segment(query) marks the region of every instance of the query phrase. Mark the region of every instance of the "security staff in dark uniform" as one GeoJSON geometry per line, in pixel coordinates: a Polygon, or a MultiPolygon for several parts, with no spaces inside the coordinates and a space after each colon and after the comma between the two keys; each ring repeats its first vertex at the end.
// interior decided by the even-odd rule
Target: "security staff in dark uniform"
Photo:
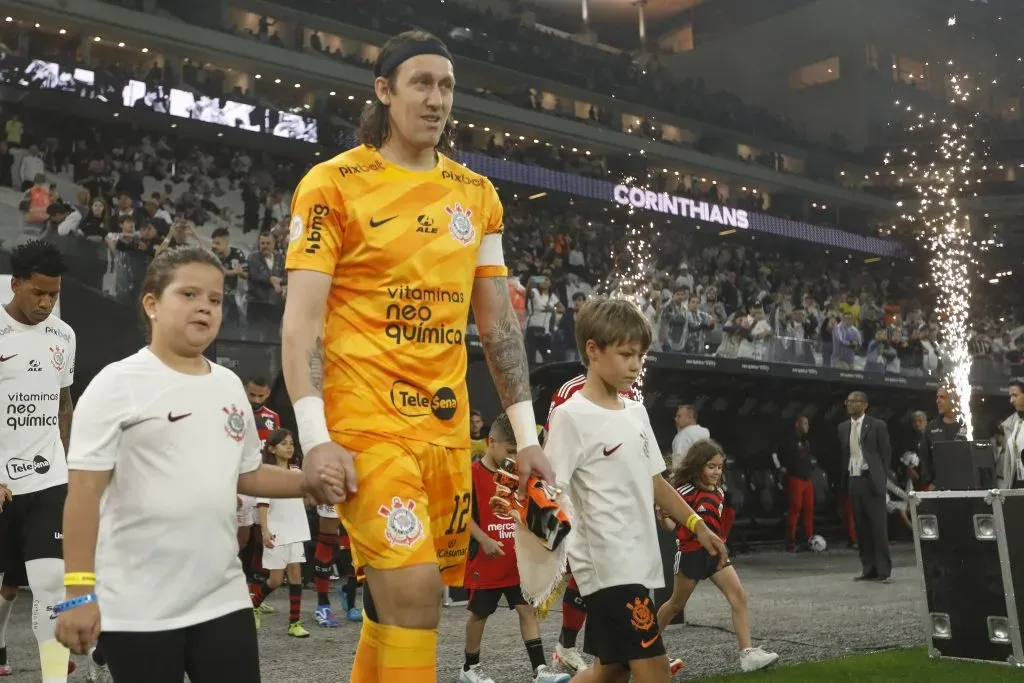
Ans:
{"type": "Polygon", "coordinates": [[[959,414],[958,399],[954,391],[947,387],[941,387],[937,390],[936,403],[939,415],[928,423],[921,440],[919,450],[919,463],[918,470],[919,482],[915,485],[915,489],[924,491],[935,490],[936,475],[933,455],[935,443],[962,440],[966,440],[966,428],[959,414]]]}

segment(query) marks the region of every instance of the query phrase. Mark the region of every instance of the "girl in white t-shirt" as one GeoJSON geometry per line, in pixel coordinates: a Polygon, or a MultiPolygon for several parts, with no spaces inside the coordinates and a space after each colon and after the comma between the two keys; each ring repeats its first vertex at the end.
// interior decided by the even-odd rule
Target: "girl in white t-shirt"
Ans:
{"type": "MultiPolygon", "coordinates": [[[[261,498],[256,501],[264,548],[262,563],[270,575],[262,582],[254,586],[251,593],[255,621],[258,629],[261,621],[260,608],[266,598],[282,584],[286,571],[289,585],[289,617],[288,636],[300,638],[309,637],[310,633],[301,624],[302,567],[305,561],[304,543],[310,540],[310,532],[303,497],[272,500],[261,498]]],[[[277,429],[269,434],[264,446],[263,459],[265,464],[287,469],[294,454],[294,438],[288,429],[277,429]]]]}
{"type": "Polygon", "coordinates": [[[76,406],[68,455],[69,481],[64,517],[65,601],[53,606],[59,641],[82,655],[97,641],[115,682],[180,683],[187,673],[190,681],[260,682],[259,651],[248,588],[237,556],[236,521],[237,494],[293,499],[306,493],[301,473],[261,464],[261,445],[244,386],[235,374],[202,355],[217,336],[221,324],[225,274],[215,255],[201,247],[183,247],[164,251],[150,263],[142,289],[141,309],[151,337],[149,345],[134,355],[105,367],[89,384],[76,406]]]}

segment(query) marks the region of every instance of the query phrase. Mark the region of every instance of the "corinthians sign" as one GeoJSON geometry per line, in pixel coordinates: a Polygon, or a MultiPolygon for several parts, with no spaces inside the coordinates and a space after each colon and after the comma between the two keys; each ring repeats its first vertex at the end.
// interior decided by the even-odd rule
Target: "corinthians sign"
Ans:
{"type": "Polygon", "coordinates": [[[739,229],[749,228],[748,211],[670,194],[665,192],[657,192],[624,185],[616,185],[612,194],[617,203],[640,209],[684,217],[739,229]]]}

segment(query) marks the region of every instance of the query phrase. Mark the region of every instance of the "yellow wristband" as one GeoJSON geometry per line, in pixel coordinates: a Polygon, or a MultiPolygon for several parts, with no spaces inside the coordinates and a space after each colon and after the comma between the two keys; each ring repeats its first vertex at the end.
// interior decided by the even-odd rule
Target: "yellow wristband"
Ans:
{"type": "Polygon", "coordinates": [[[690,517],[686,520],[685,525],[690,532],[693,533],[697,525],[701,520],[700,516],[694,512],[690,517]]]}
{"type": "Polygon", "coordinates": [[[96,583],[96,577],[94,573],[88,572],[75,572],[73,573],[66,573],[64,576],[64,586],[68,587],[77,586],[94,586],[96,583]]]}

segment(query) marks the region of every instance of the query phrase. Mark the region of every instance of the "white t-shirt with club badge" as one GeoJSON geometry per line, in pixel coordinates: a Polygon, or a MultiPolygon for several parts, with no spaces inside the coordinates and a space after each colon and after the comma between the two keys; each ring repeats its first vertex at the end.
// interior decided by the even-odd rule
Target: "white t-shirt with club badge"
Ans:
{"type": "Polygon", "coordinates": [[[198,376],[176,373],[145,348],[138,353],[104,368],[87,387],[75,409],[68,466],[71,470],[112,471],[112,478],[102,497],[96,559],[97,591],[105,631],[147,632],[179,629],[252,607],[238,555],[236,521],[238,475],[257,469],[261,463],[261,445],[243,384],[232,372],[211,362],[209,374],[198,376]]]}
{"type": "Polygon", "coordinates": [[[666,469],[646,409],[638,402],[623,397],[623,409],[611,410],[597,405],[577,392],[553,412],[544,449],[552,464],[558,485],[568,493],[574,509],[573,529],[569,537],[569,565],[583,597],[613,586],[639,584],[655,590],[665,585],[654,510],[654,478],[666,469]]]}
{"type": "Polygon", "coordinates": [[[0,305],[0,408],[3,412],[3,420],[0,424],[0,458],[2,462],[0,481],[8,486],[15,495],[22,495],[67,483],[67,468],[58,425],[58,413],[61,390],[73,384],[75,364],[76,335],[69,325],[53,315],[37,325],[24,325],[16,321],[0,305]]]}

